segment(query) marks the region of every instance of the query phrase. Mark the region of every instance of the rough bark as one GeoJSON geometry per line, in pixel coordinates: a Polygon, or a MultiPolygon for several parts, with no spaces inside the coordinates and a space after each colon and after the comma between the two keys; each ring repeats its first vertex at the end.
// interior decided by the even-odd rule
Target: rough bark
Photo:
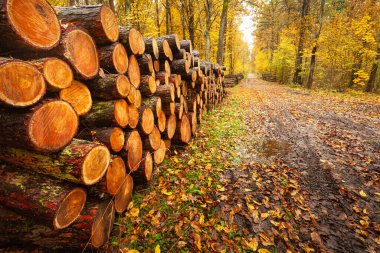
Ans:
{"type": "Polygon", "coordinates": [[[153,62],[152,58],[150,54],[143,54],[142,56],[138,58],[138,62],[140,70],[140,73],[144,75],[151,75],[154,71],[153,62]]]}
{"type": "Polygon", "coordinates": [[[190,40],[181,40],[180,43],[180,48],[185,50],[187,52],[192,53],[192,41],[190,40]]]}
{"type": "Polygon", "coordinates": [[[151,37],[144,39],[145,45],[145,51],[146,53],[151,55],[154,60],[158,60],[159,58],[159,51],[156,39],[151,37]]]}
{"type": "Polygon", "coordinates": [[[106,74],[95,79],[87,82],[87,85],[91,92],[92,97],[103,100],[111,100],[123,98],[127,98],[131,89],[131,85],[129,79],[125,75],[115,74],[106,74]]]}
{"type": "Polygon", "coordinates": [[[222,65],[224,60],[224,43],[225,39],[224,36],[226,32],[227,22],[228,10],[229,4],[229,0],[223,0],[223,6],[221,16],[219,32],[218,46],[217,55],[217,63],[222,65]]]}
{"type": "Polygon", "coordinates": [[[173,60],[173,53],[171,49],[167,40],[163,38],[158,38],[157,40],[157,44],[159,51],[159,60],[161,61],[165,61],[163,60],[167,59],[171,61],[173,60]]]}

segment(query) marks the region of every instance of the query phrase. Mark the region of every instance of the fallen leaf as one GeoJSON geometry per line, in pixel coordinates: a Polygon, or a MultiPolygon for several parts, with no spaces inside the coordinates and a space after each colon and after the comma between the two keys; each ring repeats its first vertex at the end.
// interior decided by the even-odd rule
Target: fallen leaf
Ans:
{"type": "Polygon", "coordinates": [[[169,196],[173,194],[172,192],[168,192],[166,188],[163,188],[161,191],[161,193],[167,196],[169,196]]]}
{"type": "Polygon", "coordinates": [[[198,249],[199,250],[201,251],[202,250],[201,239],[200,235],[196,233],[194,233],[193,236],[194,242],[198,249]]]}
{"type": "Polygon", "coordinates": [[[134,217],[138,217],[139,213],[139,209],[137,208],[132,208],[130,211],[131,216],[134,217]]]}
{"type": "Polygon", "coordinates": [[[160,246],[158,243],[155,248],[155,253],[161,253],[160,246]]]}
{"type": "Polygon", "coordinates": [[[268,249],[260,248],[262,249],[258,249],[258,253],[271,253],[268,249]]]}
{"type": "Polygon", "coordinates": [[[367,194],[362,190],[359,192],[360,196],[365,197],[367,197],[367,194]]]}

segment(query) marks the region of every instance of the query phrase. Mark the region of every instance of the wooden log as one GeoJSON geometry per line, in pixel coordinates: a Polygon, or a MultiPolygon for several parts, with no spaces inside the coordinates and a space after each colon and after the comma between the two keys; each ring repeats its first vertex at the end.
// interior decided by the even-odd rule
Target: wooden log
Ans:
{"type": "Polygon", "coordinates": [[[140,73],[144,75],[151,75],[154,71],[153,61],[151,55],[149,54],[143,54],[142,56],[138,58],[138,62],[140,70],[140,73]]]}
{"type": "Polygon", "coordinates": [[[192,54],[192,44],[191,40],[181,40],[180,43],[180,48],[186,50],[186,52],[190,52],[188,53],[192,54]]]}
{"type": "Polygon", "coordinates": [[[60,229],[67,227],[77,219],[85,204],[87,195],[85,190],[74,186],[57,182],[49,178],[36,174],[29,174],[11,166],[8,165],[0,167],[0,203],[23,215],[30,217],[43,224],[51,228],[60,229]]]}
{"type": "Polygon", "coordinates": [[[183,103],[175,103],[175,115],[176,115],[178,119],[182,119],[183,114],[184,112],[183,103]]]}
{"type": "Polygon", "coordinates": [[[138,169],[139,168],[142,157],[142,141],[140,135],[135,129],[134,131],[128,132],[126,134],[126,143],[124,149],[121,153],[122,158],[124,159],[127,164],[130,171],[134,171],[138,169]]]}
{"type": "Polygon", "coordinates": [[[59,19],[62,24],[74,25],[76,26],[85,28],[94,39],[98,45],[106,45],[118,41],[119,35],[118,22],[116,17],[112,10],[108,6],[104,5],[92,5],[90,6],[83,6],[61,7],[55,7],[59,19]]]}
{"type": "Polygon", "coordinates": [[[53,92],[60,91],[61,89],[68,88],[71,84],[73,80],[73,73],[69,65],[65,62],[57,58],[52,57],[48,58],[44,58],[35,60],[28,62],[39,70],[43,75],[46,82],[47,88],[48,91],[53,92]]]}
{"type": "Polygon", "coordinates": [[[147,98],[143,100],[143,104],[147,107],[151,109],[153,111],[154,115],[155,118],[159,117],[160,114],[162,109],[162,103],[161,98],[156,96],[152,96],[152,97],[147,98]]]}
{"type": "Polygon", "coordinates": [[[181,94],[185,97],[187,97],[188,93],[188,89],[187,82],[183,81],[181,83],[181,94]]]}
{"type": "Polygon", "coordinates": [[[102,68],[110,73],[114,73],[125,74],[128,69],[128,56],[126,50],[122,44],[120,43],[113,43],[113,44],[105,46],[98,48],[98,51],[100,66],[102,68]]]}
{"type": "Polygon", "coordinates": [[[138,108],[140,108],[142,104],[142,96],[139,88],[138,90],[136,90],[135,102],[134,105],[138,108]]]}
{"type": "Polygon", "coordinates": [[[159,72],[160,70],[160,64],[159,60],[154,60],[153,64],[155,72],[159,72]]]}
{"type": "Polygon", "coordinates": [[[128,117],[129,115],[129,120],[128,127],[131,129],[135,129],[137,127],[139,120],[140,116],[139,109],[134,105],[130,105],[129,108],[129,112],[128,117]]]}
{"type": "Polygon", "coordinates": [[[2,145],[18,147],[35,150],[43,152],[52,152],[60,150],[70,142],[77,132],[78,124],[78,116],[72,107],[66,101],[49,100],[51,101],[44,101],[33,108],[21,110],[8,110],[4,108],[0,109],[0,144],[2,145]]]}
{"type": "Polygon", "coordinates": [[[125,75],[115,74],[107,74],[100,76],[93,80],[87,82],[87,85],[90,90],[92,94],[92,97],[103,100],[111,100],[123,98],[127,98],[129,94],[131,89],[131,85],[129,79],[125,75]]]}
{"type": "Polygon", "coordinates": [[[190,122],[187,116],[188,115],[183,115],[181,120],[177,123],[177,128],[175,133],[172,139],[173,142],[180,144],[188,144],[191,138],[191,127],[190,122]]]}
{"type": "Polygon", "coordinates": [[[124,133],[122,129],[118,127],[104,127],[102,128],[98,128],[84,129],[78,133],[77,138],[101,143],[114,152],[118,153],[117,152],[121,151],[124,146],[125,142],[125,138],[124,133]]]}
{"type": "Polygon", "coordinates": [[[166,116],[164,111],[161,111],[158,117],[155,122],[156,122],[157,126],[161,133],[163,133],[165,131],[166,127],[166,116]]]}
{"type": "Polygon", "coordinates": [[[165,139],[164,142],[165,142],[166,150],[169,150],[171,147],[171,139],[165,139]]]}
{"type": "Polygon", "coordinates": [[[195,110],[194,112],[190,112],[186,115],[188,116],[191,128],[191,132],[193,136],[196,132],[197,128],[197,114],[195,110]]]}
{"type": "Polygon", "coordinates": [[[81,122],[84,126],[89,127],[100,127],[119,126],[124,128],[128,125],[129,121],[129,107],[125,100],[119,99],[120,100],[104,101],[100,101],[94,102],[91,112],[83,117],[82,116],[81,122]]]}
{"type": "Polygon", "coordinates": [[[162,104],[167,103],[174,102],[175,100],[175,89],[174,85],[161,85],[157,87],[155,95],[156,96],[160,97],[162,101],[162,104]]]}
{"type": "Polygon", "coordinates": [[[115,216],[113,201],[107,201],[102,205],[109,208],[107,209],[97,205],[103,204],[90,200],[87,203],[81,216],[69,227],[58,230],[53,230],[45,226],[37,224],[32,220],[11,211],[0,206],[0,236],[0,245],[4,247],[10,246],[11,248],[15,245],[27,249],[31,247],[37,247],[41,250],[49,252],[53,251],[76,252],[88,248],[99,248],[108,241],[109,235],[113,225],[115,216]]]}
{"type": "Polygon", "coordinates": [[[133,104],[135,104],[136,96],[136,88],[132,85],[131,84],[129,95],[128,93],[127,99],[128,103],[133,104]]]}
{"type": "Polygon", "coordinates": [[[171,114],[167,119],[166,125],[166,129],[163,135],[165,139],[172,139],[176,131],[177,119],[175,115],[176,114],[171,114]]]}
{"type": "Polygon", "coordinates": [[[164,102],[163,105],[162,110],[168,118],[171,115],[175,115],[176,113],[176,103],[174,102],[170,102],[168,103],[164,102]]]}
{"type": "Polygon", "coordinates": [[[159,51],[159,60],[162,61],[166,60],[167,59],[171,61],[173,60],[173,53],[166,39],[162,38],[158,38],[157,40],[157,44],[159,51]]]}
{"type": "Polygon", "coordinates": [[[198,50],[192,50],[192,55],[196,57],[200,57],[198,56],[200,55],[198,50]]]}
{"type": "Polygon", "coordinates": [[[173,60],[170,67],[171,67],[172,74],[173,73],[183,75],[185,76],[186,75],[189,73],[190,67],[187,61],[188,60],[182,59],[178,59],[180,60],[173,60]]]}
{"type": "Polygon", "coordinates": [[[168,60],[166,60],[161,62],[160,63],[160,68],[161,70],[166,72],[166,73],[170,78],[171,72],[170,64],[168,60]]]}
{"type": "Polygon", "coordinates": [[[181,83],[181,79],[182,79],[181,75],[176,74],[172,74],[169,79],[169,82],[174,84],[176,86],[174,87],[179,87],[181,83]]]}
{"type": "Polygon", "coordinates": [[[189,68],[189,73],[186,73],[188,74],[182,76],[182,80],[183,79],[187,81],[194,82],[197,80],[198,75],[197,74],[197,70],[196,72],[195,68],[191,68],[190,70],[189,68]]]}
{"type": "Polygon", "coordinates": [[[86,185],[91,185],[97,183],[105,173],[110,161],[110,152],[105,146],[96,143],[78,139],[74,139],[70,144],[61,151],[55,154],[47,155],[42,154],[32,151],[7,147],[1,147],[0,161],[1,160],[26,169],[30,169],[36,172],[52,176],[59,179],[86,185]]]}
{"type": "Polygon", "coordinates": [[[90,194],[96,192],[97,195],[100,195],[102,193],[106,193],[111,196],[114,196],[118,194],[118,193],[121,189],[127,175],[126,173],[126,169],[125,164],[123,160],[120,156],[114,156],[111,160],[111,161],[108,167],[105,177],[103,177],[99,183],[90,187],[90,194]]]}
{"type": "Polygon", "coordinates": [[[60,25],[53,8],[50,5],[47,0],[33,0],[27,1],[5,0],[0,0],[0,27],[1,41],[0,52],[9,54],[13,51],[23,51],[48,50],[58,45],[61,34],[60,25]]]}
{"type": "Polygon", "coordinates": [[[0,79],[2,84],[0,87],[0,103],[12,106],[19,107],[24,107],[32,105],[39,101],[44,95],[46,90],[46,86],[43,75],[34,67],[30,64],[26,62],[10,59],[12,58],[4,58],[0,57],[0,79]]]}
{"type": "Polygon", "coordinates": [[[165,39],[168,43],[170,48],[174,55],[176,53],[180,50],[180,42],[178,37],[177,34],[169,34],[171,35],[166,35],[159,38],[157,39],[165,39]]]}
{"type": "Polygon", "coordinates": [[[187,58],[186,51],[184,49],[180,49],[174,56],[174,59],[185,59],[187,58]]]}
{"type": "Polygon", "coordinates": [[[142,143],[143,141],[143,149],[145,150],[154,151],[158,149],[160,147],[161,135],[160,131],[157,126],[154,126],[154,127],[152,131],[149,135],[148,138],[143,138],[142,143]]]}
{"type": "Polygon", "coordinates": [[[130,55],[129,59],[128,72],[125,74],[128,76],[131,83],[136,89],[138,89],[140,84],[141,79],[140,78],[140,71],[138,62],[135,56],[136,55],[130,55]]]}
{"type": "Polygon", "coordinates": [[[154,163],[158,165],[162,163],[165,157],[166,151],[166,146],[164,141],[162,140],[161,139],[160,148],[153,153],[154,163]]]}
{"type": "Polygon", "coordinates": [[[143,54],[142,50],[143,46],[145,51],[145,44],[141,34],[138,30],[133,27],[129,26],[122,26],[124,27],[119,27],[120,37],[120,41],[125,47],[128,53],[136,55],[143,54]]]}
{"type": "Polygon", "coordinates": [[[78,81],[74,80],[71,85],[67,88],[61,90],[59,94],[60,99],[61,99],[68,102],[74,109],[78,115],[78,116],[82,116],[88,114],[92,107],[92,100],[90,91],[86,85],[78,81]]]}
{"type": "Polygon", "coordinates": [[[140,32],[139,35],[139,51],[137,55],[141,56],[142,55],[145,53],[145,43],[143,35],[140,32]]]}
{"type": "Polygon", "coordinates": [[[160,85],[168,85],[169,83],[169,77],[166,71],[162,71],[155,73],[156,81],[157,79],[160,83],[160,85]]]}
{"type": "Polygon", "coordinates": [[[131,200],[132,196],[133,188],[134,184],[132,176],[128,174],[125,178],[118,192],[115,196],[115,209],[118,214],[122,214],[127,208],[131,200]]]}
{"type": "Polygon", "coordinates": [[[144,151],[143,154],[143,160],[141,164],[140,165],[139,169],[132,173],[133,180],[135,184],[144,184],[149,183],[152,177],[154,163],[153,165],[153,158],[150,152],[146,151],[144,151]]]}
{"type": "Polygon", "coordinates": [[[145,45],[145,51],[146,53],[151,55],[154,60],[158,60],[159,58],[159,51],[156,39],[151,37],[144,39],[145,45]]]}
{"type": "Polygon", "coordinates": [[[154,127],[154,116],[153,112],[149,107],[143,106],[139,109],[139,113],[140,117],[139,119],[138,126],[139,130],[142,135],[148,135],[153,131],[154,127]]]}
{"type": "Polygon", "coordinates": [[[155,78],[150,75],[142,75],[141,78],[140,91],[143,96],[148,97],[154,95],[156,91],[157,87],[156,83],[155,78]]]}

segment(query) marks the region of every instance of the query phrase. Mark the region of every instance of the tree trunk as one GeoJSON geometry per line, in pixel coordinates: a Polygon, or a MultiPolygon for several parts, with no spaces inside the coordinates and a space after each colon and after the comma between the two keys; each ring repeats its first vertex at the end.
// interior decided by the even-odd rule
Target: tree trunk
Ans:
{"type": "Polygon", "coordinates": [[[100,127],[119,126],[125,128],[128,124],[129,118],[128,111],[128,105],[125,100],[121,99],[120,100],[104,101],[99,102],[99,101],[93,103],[92,111],[89,114],[82,117],[81,122],[84,126],[89,127],[100,127]]]}
{"type": "Polygon", "coordinates": [[[125,138],[124,133],[122,129],[118,127],[105,127],[101,128],[96,128],[84,129],[77,134],[77,138],[97,142],[99,142],[105,145],[111,150],[116,153],[120,151],[121,151],[124,146],[125,142],[125,138]]]}
{"type": "Polygon", "coordinates": [[[0,27],[1,41],[0,52],[8,54],[14,51],[39,51],[51,49],[58,45],[61,34],[60,25],[54,10],[47,1],[43,0],[17,1],[0,0],[0,27]],[[41,36],[36,36],[37,34],[41,36]]]}
{"type": "Polygon", "coordinates": [[[166,34],[170,34],[170,23],[169,25],[170,19],[169,21],[170,17],[170,5],[169,0],[166,0],[165,4],[166,16],[166,34]]]}
{"type": "Polygon", "coordinates": [[[219,34],[218,46],[217,57],[217,63],[223,65],[224,59],[224,36],[226,32],[227,22],[228,9],[229,5],[229,0],[223,0],[223,6],[220,23],[219,34]]]}
{"type": "Polygon", "coordinates": [[[30,174],[17,170],[9,165],[0,167],[0,203],[23,215],[30,217],[42,224],[51,228],[60,229],[67,227],[77,219],[81,212],[85,204],[87,195],[85,189],[75,187],[67,184],[63,184],[38,174],[30,174]]]}
{"type": "Polygon", "coordinates": [[[302,70],[302,64],[303,58],[304,44],[306,29],[306,16],[308,15],[309,11],[310,0],[303,0],[301,14],[301,18],[300,23],[301,21],[299,36],[298,48],[296,57],[295,68],[295,72],[293,78],[293,82],[298,84],[302,84],[302,78],[300,74],[301,74],[302,70]]]}
{"type": "Polygon", "coordinates": [[[29,63],[16,60],[9,58],[4,58],[0,57],[0,78],[1,82],[0,91],[0,103],[12,106],[19,107],[24,107],[32,105],[36,103],[45,95],[46,87],[43,75],[34,67],[29,63]]]}
{"type": "MultiPolygon", "coordinates": [[[[140,165],[139,169],[131,174],[133,178],[134,183],[137,184],[145,184],[149,183],[152,177],[153,168],[154,164],[153,163],[153,159],[151,153],[147,151],[144,151],[143,154],[143,160],[141,164],[140,165]]],[[[161,144],[161,140],[159,143],[161,144]]]]}
{"type": "Polygon", "coordinates": [[[109,164],[110,156],[110,152],[105,146],[92,142],[76,139],[74,139],[70,144],[61,151],[59,153],[48,155],[41,154],[33,151],[6,147],[1,148],[0,160],[22,167],[26,169],[30,169],[40,173],[52,176],[59,179],[86,185],[91,185],[97,183],[104,174],[109,164]]]}
{"type": "Polygon", "coordinates": [[[106,45],[117,41],[119,37],[119,32],[118,21],[114,13],[111,8],[105,5],[94,5],[90,6],[86,6],[66,7],[55,7],[59,19],[62,24],[67,24],[85,28],[94,39],[98,45],[106,45]]]}
{"type": "Polygon", "coordinates": [[[76,134],[78,126],[78,118],[74,110],[67,102],[55,100],[47,101],[46,100],[33,108],[22,110],[14,110],[0,109],[0,144],[4,146],[12,146],[21,148],[25,148],[42,152],[52,152],[59,151],[69,143],[76,134]]]}
{"type": "MultiPolygon", "coordinates": [[[[69,65],[65,62],[57,58],[49,57],[51,58],[44,58],[30,61],[28,62],[38,69],[43,75],[45,79],[48,91],[52,92],[56,92],[61,90],[70,86],[73,80],[73,73],[69,65]]],[[[22,90],[23,91],[27,90],[24,86],[22,90]]],[[[26,73],[25,69],[22,73],[26,73]]],[[[13,82],[17,84],[19,82],[13,82]]],[[[35,87],[34,85],[29,87],[35,87]]],[[[5,80],[5,78],[0,78],[5,80]]]]}
{"type": "Polygon", "coordinates": [[[377,51],[377,56],[374,63],[373,64],[371,70],[369,79],[366,85],[365,90],[367,92],[371,92],[375,91],[375,81],[378,69],[380,57],[380,48],[378,48],[377,51]]]}
{"type": "Polygon", "coordinates": [[[113,44],[106,46],[105,46],[98,48],[100,67],[107,71],[111,73],[114,73],[125,74],[128,69],[128,58],[126,50],[122,44],[120,43],[113,43],[113,44]]]}
{"type": "Polygon", "coordinates": [[[82,83],[78,81],[74,80],[71,85],[67,88],[61,90],[59,94],[60,99],[61,99],[71,104],[78,115],[78,116],[82,116],[88,114],[92,107],[92,100],[90,91],[87,86],[82,83]]]}

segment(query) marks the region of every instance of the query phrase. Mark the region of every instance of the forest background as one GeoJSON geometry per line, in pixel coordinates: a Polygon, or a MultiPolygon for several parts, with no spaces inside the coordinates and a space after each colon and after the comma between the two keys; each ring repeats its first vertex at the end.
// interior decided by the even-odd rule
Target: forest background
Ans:
{"type": "Polygon", "coordinates": [[[122,25],[133,25],[146,37],[158,37],[166,34],[177,33],[181,39],[192,39],[194,49],[198,49],[202,58],[225,65],[230,74],[254,72],[258,74],[271,73],[275,75],[280,83],[296,85],[310,89],[330,89],[342,92],[348,90],[355,91],[380,92],[380,14],[380,1],[376,0],[49,0],[52,5],[64,6],[98,4],[105,3],[115,10],[122,25]],[[249,18],[250,15],[254,23],[252,27],[253,41],[248,43],[244,39],[243,32],[239,28],[243,18],[249,18]]]}

